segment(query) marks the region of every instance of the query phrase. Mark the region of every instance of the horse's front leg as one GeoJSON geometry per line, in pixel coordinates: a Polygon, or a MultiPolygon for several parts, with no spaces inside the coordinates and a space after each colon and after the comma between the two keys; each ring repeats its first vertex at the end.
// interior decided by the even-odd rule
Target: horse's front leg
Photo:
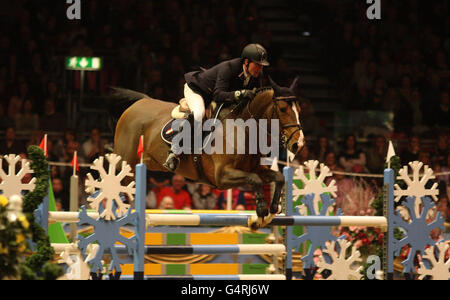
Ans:
{"type": "Polygon", "coordinates": [[[270,206],[270,213],[268,217],[263,222],[262,226],[265,226],[271,222],[275,216],[281,212],[281,207],[280,203],[281,193],[285,183],[284,176],[279,172],[274,171],[268,168],[264,168],[258,171],[259,176],[263,179],[263,181],[268,183],[275,182],[275,188],[272,200],[270,206]]]}
{"type": "Polygon", "coordinates": [[[230,167],[226,167],[218,174],[220,174],[216,180],[218,186],[228,188],[233,188],[243,186],[248,184],[252,187],[255,193],[256,203],[256,211],[257,217],[261,219],[261,223],[264,218],[268,215],[268,211],[267,204],[264,197],[263,186],[263,181],[258,174],[254,173],[247,172],[230,167]]]}
{"type": "Polygon", "coordinates": [[[260,170],[259,169],[258,174],[263,180],[266,183],[274,182],[275,184],[275,188],[272,200],[270,206],[270,214],[279,214],[281,211],[281,207],[280,203],[281,193],[285,183],[285,180],[283,174],[279,172],[274,171],[268,168],[264,168],[260,170]]]}

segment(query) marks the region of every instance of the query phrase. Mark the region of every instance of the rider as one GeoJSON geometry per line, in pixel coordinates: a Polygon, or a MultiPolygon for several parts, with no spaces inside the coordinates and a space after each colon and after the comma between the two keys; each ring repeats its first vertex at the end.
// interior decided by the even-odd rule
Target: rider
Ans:
{"type": "MultiPolygon", "coordinates": [[[[265,48],[258,44],[249,44],[243,49],[241,57],[225,61],[207,70],[203,69],[185,74],[186,83],[184,87],[184,95],[189,107],[192,112],[191,116],[194,120],[195,126],[201,125],[202,120],[205,114],[205,107],[208,107],[212,100],[218,103],[227,102],[231,102],[236,103],[244,100],[249,101],[253,99],[255,95],[255,88],[262,86],[262,81],[260,77],[264,66],[269,66],[268,58],[268,54],[265,48]]],[[[171,171],[175,171],[179,163],[178,151],[176,143],[172,143],[172,146],[165,163],[164,166],[171,171]]]]}

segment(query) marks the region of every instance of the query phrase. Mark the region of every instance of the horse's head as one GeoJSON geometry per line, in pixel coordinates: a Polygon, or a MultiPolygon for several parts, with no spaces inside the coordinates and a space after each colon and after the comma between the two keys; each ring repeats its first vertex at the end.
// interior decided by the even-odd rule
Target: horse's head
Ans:
{"type": "Polygon", "coordinates": [[[292,83],[290,87],[282,87],[277,84],[269,77],[270,82],[274,91],[273,103],[274,101],[273,109],[276,113],[276,116],[279,120],[281,128],[280,132],[283,146],[296,155],[299,153],[305,144],[305,139],[299,117],[301,110],[296,92],[297,86],[300,78],[297,76],[292,83]]]}
{"type": "Polygon", "coordinates": [[[256,117],[269,119],[278,119],[280,124],[280,138],[283,146],[296,155],[298,154],[305,144],[305,140],[299,118],[300,110],[300,106],[295,95],[295,89],[299,79],[297,77],[289,88],[279,86],[270,79],[272,87],[259,89],[254,101],[249,102],[247,107],[252,117],[256,117]]]}

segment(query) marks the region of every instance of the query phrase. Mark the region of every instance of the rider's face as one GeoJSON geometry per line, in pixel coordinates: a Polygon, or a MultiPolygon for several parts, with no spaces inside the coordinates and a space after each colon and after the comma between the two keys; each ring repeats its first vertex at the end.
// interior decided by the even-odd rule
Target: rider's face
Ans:
{"type": "Polygon", "coordinates": [[[259,64],[252,62],[251,61],[248,65],[248,71],[251,75],[251,76],[256,78],[259,77],[259,76],[263,69],[263,66],[259,64]]]}

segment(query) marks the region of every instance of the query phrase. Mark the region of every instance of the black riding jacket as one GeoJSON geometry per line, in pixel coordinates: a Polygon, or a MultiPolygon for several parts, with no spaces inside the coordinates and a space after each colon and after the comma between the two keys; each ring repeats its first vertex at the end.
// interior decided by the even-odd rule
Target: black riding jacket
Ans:
{"type": "Polygon", "coordinates": [[[215,102],[220,103],[230,101],[235,101],[234,96],[234,92],[238,90],[258,88],[262,86],[261,74],[259,78],[251,77],[247,85],[245,87],[244,84],[245,76],[243,70],[243,58],[237,58],[222,62],[209,69],[196,71],[185,74],[185,78],[186,82],[191,89],[203,97],[206,107],[214,100],[215,102]]]}

